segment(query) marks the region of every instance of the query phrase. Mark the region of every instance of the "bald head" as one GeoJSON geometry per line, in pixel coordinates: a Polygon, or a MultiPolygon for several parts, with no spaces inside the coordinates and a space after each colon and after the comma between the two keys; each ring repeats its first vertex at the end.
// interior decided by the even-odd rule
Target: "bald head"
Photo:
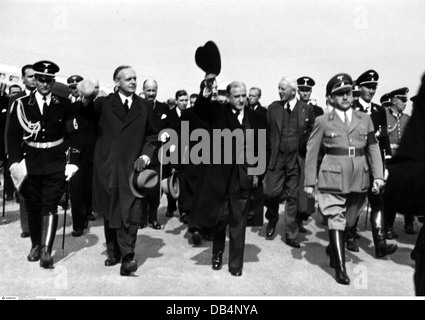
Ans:
{"type": "Polygon", "coordinates": [[[152,103],[156,100],[158,88],[158,84],[156,80],[152,79],[147,79],[143,84],[143,91],[145,98],[146,99],[150,102],[152,103]]]}

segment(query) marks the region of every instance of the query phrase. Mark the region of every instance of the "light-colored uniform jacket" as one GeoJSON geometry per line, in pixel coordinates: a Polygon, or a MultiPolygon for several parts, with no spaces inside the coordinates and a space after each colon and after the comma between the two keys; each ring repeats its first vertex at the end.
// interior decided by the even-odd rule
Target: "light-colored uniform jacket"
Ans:
{"type": "Polygon", "coordinates": [[[313,130],[307,145],[307,154],[305,168],[305,186],[316,186],[317,176],[317,161],[322,142],[325,148],[329,148],[347,149],[347,155],[334,155],[326,154],[321,165],[318,177],[318,188],[320,192],[339,194],[359,193],[363,193],[367,192],[370,185],[370,169],[374,179],[383,179],[383,166],[378,144],[375,136],[373,123],[369,115],[353,110],[353,114],[350,128],[342,121],[334,110],[329,113],[317,118],[313,130]],[[350,158],[348,148],[364,149],[366,155],[351,157],[350,158]]]}

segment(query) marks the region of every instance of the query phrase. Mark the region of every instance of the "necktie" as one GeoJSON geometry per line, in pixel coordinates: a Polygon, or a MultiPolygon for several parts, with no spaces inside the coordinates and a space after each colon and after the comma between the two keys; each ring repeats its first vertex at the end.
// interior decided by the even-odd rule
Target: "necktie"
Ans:
{"type": "Polygon", "coordinates": [[[344,112],[344,121],[348,128],[349,126],[350,128],[350,123],[349,119],[347,115],[347,112],[344,112]]]}
{"type": "Polygon", "coordinates": [[[124,109],[128,115],[129,110],[128,99],[126,99],[124,105],[124,109]]]}
{"type": "Polygon", "coordinates": [[[291,110],[290,105],[288,102],[286,105],[286,109],[289,115],[290,115],[292,111],[291,110]]]}
{"type": "Polygon", "coordinates": [[[45,96],[44,95],[43,100],[44,101],[42,113],[43,115],[45,114],[48,107],[47,102],[47,100],[45,96]]]}

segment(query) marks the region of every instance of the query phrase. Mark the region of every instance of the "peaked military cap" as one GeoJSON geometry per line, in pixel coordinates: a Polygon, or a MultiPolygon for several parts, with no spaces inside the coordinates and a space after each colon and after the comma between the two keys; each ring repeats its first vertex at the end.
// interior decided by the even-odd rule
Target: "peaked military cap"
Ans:
{"type": "Polygon", "coordinates": [[[302,78],[297,79],[297,83],[299,88],[304,88],[313,89],[311,88],[315,85],[315,81],[311,78],[306,76],[304,77],[300,77],[302,78]]]}
{"type": "Polygon", "coordinates": [[[355,97],[359,97],[361,94],[359,87],[357,84],[357,81],[353,81],[353,90],[352,90],[354,98],[355,97]]]}
{"type": "Polygon", "coordinates": [[[389,93],[389,97],[392,98],[396,97],[399,98],[406,99],[407,102],[407,95],[409,91],[410,90],[406,87],[405,87],[393,91],[389,93]]]}
{"type": "Polygon", "coordinates": [[[380,102],[382,106],[386,106],[392,104],[391,98],[388,92],[387,94],[385,94],[381,97],[380,102]]]}
{"type": "Polygon", "coordinates": [[[60,68],[55,63],[48,61],[45,60],[38,62],[33,65],[33,70],[35,71],[35,75],[38,77],[45,78],[54,78],[59,71],[60,71],[60,68]]]}
{"type": "Polygon", "coordinates": [[[82,81],[84,80],[84,78],[78,75],[72,75],[74,76],[70,76],[67,80],[68,86],[72,88],[76,88],[77,84],[82,81]]]}
{"type": "Polygon", "coordinates": [[[202,69],[206,74],[205,79],[212,79],[216,77],[220,74],[221,70],[221,58],[219,50],[216,44],[212,41],[208,41],[204,46],[198,47],[195,53],[195,61],[198,67],[202,69]]]}
{"type": "Polygon", "coordinates": [[[367,84],[378,84],[379,76],[379,74],[374,70],[369,70],[360,75],[356,81],[357,85],[360,87],[367,84]]]}
{"type": "Polygon", "coordinates": [[[333,78],[332,77],[329,81],[326,88],[326,95],[328,96],[345,89],[352,89],[353,81],[350,75],[343,73],[335,75],[333,78]]]}

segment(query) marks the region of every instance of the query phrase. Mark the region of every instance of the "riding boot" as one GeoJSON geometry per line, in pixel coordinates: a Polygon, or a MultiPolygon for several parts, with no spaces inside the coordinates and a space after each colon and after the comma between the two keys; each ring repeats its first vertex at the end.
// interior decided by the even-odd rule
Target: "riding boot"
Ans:
{"type": "Polygon", "coordinates": [[[385,224],[384,219],[384,215],[382,211],[376,211],[371,213],[371,218],[372,232],[375,248],[375,253],[377,258],[382,258],[388,255],[394,254],[398,247],[394,244],[386,244],[385,230],[384,228],[385,224]]]}
{"type": "Polygon", "coordinates": [[[344,231],[334,230],[329,230],[330,245],[335,272],[336,276],[336,280],[339,284],[348,285],[351,283],[346,271],[345,260],[344,231]]]}
{"type": "Polygon", "coordinates": [[[40,214],[28,214],[28,226],[30,234],[31,244],[31,249],[30,253],[27,258],[29,262],[35,262],[40,260],[41,240],[41,233],[42,227],[41,218],[40,214]]]}
{"type": "Polygon", "coordinates": [[[58,215],[52,213],[42,217],[42,239],[41,255],[40,266],[47,269],[53,268],[53,259],[51,255],[54,241],[55,239],[58,222],[58,215]]]}

